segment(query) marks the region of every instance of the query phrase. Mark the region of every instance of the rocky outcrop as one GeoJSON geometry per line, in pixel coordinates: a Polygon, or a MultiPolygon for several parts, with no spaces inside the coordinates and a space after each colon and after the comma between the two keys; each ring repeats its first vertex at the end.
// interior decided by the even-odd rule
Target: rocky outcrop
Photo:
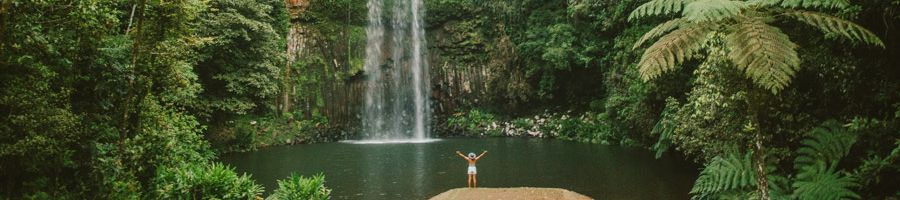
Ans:
{"type": "Polygon", "coordinates": [[[479,188],[475,189],[465,188],[460,188],[449,190],[431,198],[431,200],[490,200],[494,199],[515,200],[588,200],[593,198],[591,198],[568,190],[556,188],[541,188],[522,187],[518,188],[479,188]]]}

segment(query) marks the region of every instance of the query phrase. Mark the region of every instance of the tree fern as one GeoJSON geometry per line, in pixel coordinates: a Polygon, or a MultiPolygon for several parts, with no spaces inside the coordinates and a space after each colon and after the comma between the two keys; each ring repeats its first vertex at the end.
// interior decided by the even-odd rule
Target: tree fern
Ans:
{"type": "Polygon", "coordinates": [[[750,153],[741,156],[734,154],[730,154],[724,157],[716,157],[711,160],[701,172],[690,193],[694,195],[693,199],[702,199],[717,198],[721,195],[726,195],[730,196],[737,192],[738,193],[749,191],[753,189],[756,183],[756,176],[751,162],[750,153]]]}
{"type": "Polygon", "coordinates": [[[705,24],[693,24],[689,26],[680,28],[662,37],[645,51],[641,58],[641,60],[638,64],[639,68],[639,72],[643,80],[649,80],[654,78],[665,72],[673,70],[675,66],[693,57],[707,39],[707,34],[711,29],[705,24]]]}
{"type": "Polygon", "coordinates": [[[808,138],[801,141],[802,147],[796,151],[799,155],[794,159],[795,168],[800,169],[804,167],[813,165],[817,162],[822,162],[831,165],[836,165],[839,160],[849,153],[851,146],[856,142],[857,136],[849,132],[835,121],[828,121],[806,133],[808,138]]]}
{"type": "Polygon", "coordinates": [[[868,30],[852,22],[848,21],[832,16],[816,12],[800,11],[793,11],[785,13],[785,15],[796,19],[819,29],[825,33],[838,35],[856,42],[862,42],[878,46],[884,48],[883,42],[874,34],[868,30]]]}
{"type": "Polygon", "coordinates": [[[787,35],[783,33],[777,28],[766,24],[762,21],[758,19],[748,19],[737,25],[736,30],[727,37],[727,44],[730,50],[729,57],[737,66],[741,70],[757,84],[776,93],[781,90],[789,84],[791,79],[799,68],[800,64],[800,60],[796,51],[797,45],[790,40],[787,35]]]}
{"type": "Polygon", "coordinates": [[[644,17],[658,15],[668,14],[681,12],[684,6],[689,3],[695,0],[652,0],[648,2],[643,4],[634,10],[629,16],[629,21],[644,17]]]}
{"type": "Polygon", "coordinates": [[[859,186],[855,178],[849,176],[836,170],[836,165],[827,166],[824,162],[816,162],[816,164],[803,167],[800,171],[793,185],[794,191],[793,195],[796,199],[805,200],[827,200],[850,199],[858,199],[861,197],[850,189],[859,186]]]}
{"type": "Polygon", "coordinates": [[[727,18],[735,17],[742,9],[746,7],[746,3],[741,1],[721,0],[699,0],[690,3],[685,6],[682,12],[682,16],[689,21],[694,22],[699,22],[718,21],[727,18]]]}
{"type": "Polygon", "coordinates": [[[845,8],[850,5],[848,0],[754,0],[749,2],[751,3],[759,5],[778,6],[786,8],[790,8],[821,9],[841,9],[845,8]]]}
{"type": "Polygon", "coordinates": [[[675,19],[671,20],[664,23],[660,24],[647,32],[634,44],[633,49],[637,49],[650,39],[656,38],[661,36],[673,30],[678,28],[686,22],[680,18],[675,19]]]}

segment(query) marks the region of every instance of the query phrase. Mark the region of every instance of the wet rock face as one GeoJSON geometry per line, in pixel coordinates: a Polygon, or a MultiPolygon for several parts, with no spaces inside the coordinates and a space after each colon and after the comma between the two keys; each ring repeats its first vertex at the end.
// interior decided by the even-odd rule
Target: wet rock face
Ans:
{"type": "Polygon", "coordinates": [[[292,18],[296,17],[297,16],[308,8],[310,4],[309,0],[285,0],[286,7],[288,8],[291,14],[292,18]]]}

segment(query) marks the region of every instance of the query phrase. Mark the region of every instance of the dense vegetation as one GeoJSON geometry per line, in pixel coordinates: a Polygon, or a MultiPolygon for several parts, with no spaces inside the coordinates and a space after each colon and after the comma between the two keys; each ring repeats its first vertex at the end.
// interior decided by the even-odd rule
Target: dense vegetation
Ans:
{"type": "Polygon", "coordinates": [[[232,129],[242,116],[264,116],[274,112],[273,98],[281,92],[281,71],[285,63],[284,48],[289,19],[284,2],[279,0],[179,1],[142,0],[138,1],[79,0],[75,1],[2,1],[0,12],[0,111],[3,115],[0,128],[0,198],[59,199],[256,199],[264,189],[247,175],[239,175],[231,168],[216,163],[215,153],[206,139],[213,130],[232,129]]]}
{"type": "MultiPolygon", "coordinates": [[[[425,0],[428,44],[433,77],[473,69],[489,72],[461,79],[481,83],[461,96],[432,96],[437,113],[433,132],[440,136],[471,135],[549,137],[586,142],[646,147],[658,153],[682,153],[705,166],[691,193],[697,199],[739,198],[866,199],[897,198],[900,173],[900,68],[900,40],[897,36],[900,8],[899,0],[649,0],[487,1],[475,0],[425,0]]],[[[283,1],[279,0],[92,0],[50,1],[5,0],[0,3],[0,177],[0,198],[69,199],[199,198],[252,199],[265,190],[252,179],[216,162],[216,153],[249,150],[269,145],[335,140],[352,135],[357,122],[353,85],[360,83],[365,42],[366,0],[283,1]],[[286,51],[291,44],[305,47],[295,52],[286,51]],[[286,1],[303,4],[285,6],[286,1]]],[[[270,199],[328,198],[323,176],[292,176],[278,183],[270,199]]],[[[437,95],[463,86],[432,84],[437,95]]]]}
{"type": "Polygon", "coordinates": [[[692,193],[697,199],[796,198],[800,199],[847,198],[879,199],[898,195],[896,187],[898,174],[897,153],[900,149],[900,81],[900,71],[895,67],[900,41],[892,34],[900,17],[896,12],[900,5],[899,1],[835,1],[773,0],[747,1],[703,0],[586,1],[509,1],[495,2],[473,1],[432,1],[430,23],[438,27],[434,32],[448,31],[459,41],[434,48],[461,62],[460,67],[486,67],[501,72],[486,82],[506,85],[491,85],[489,102],[462,102],[465,106],[448,115],[446,126],[451,134],[476,135],[525,135],[648,147],[661,155],[673,148],[706,165],[692,193]]]}

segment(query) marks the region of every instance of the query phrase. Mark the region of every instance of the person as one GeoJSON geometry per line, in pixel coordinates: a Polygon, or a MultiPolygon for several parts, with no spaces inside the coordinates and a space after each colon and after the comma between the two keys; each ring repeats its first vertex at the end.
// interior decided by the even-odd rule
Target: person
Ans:
{"type": "Polygon", "coordinates": [[[477,183],[476,174],[477,174],[476,163],[479,159],[487,153],[487,151],[483,151],[480,155],[476,156],[477,155],[473,152],[474,153],[469,153],[468,156],[464,155],[459,151],[456,151],[457,154],[465,159],[468,163],[468,167],[467,172],[468,176],[467,187],[471,188],[475,188],[477,187],[477,183]]]}

